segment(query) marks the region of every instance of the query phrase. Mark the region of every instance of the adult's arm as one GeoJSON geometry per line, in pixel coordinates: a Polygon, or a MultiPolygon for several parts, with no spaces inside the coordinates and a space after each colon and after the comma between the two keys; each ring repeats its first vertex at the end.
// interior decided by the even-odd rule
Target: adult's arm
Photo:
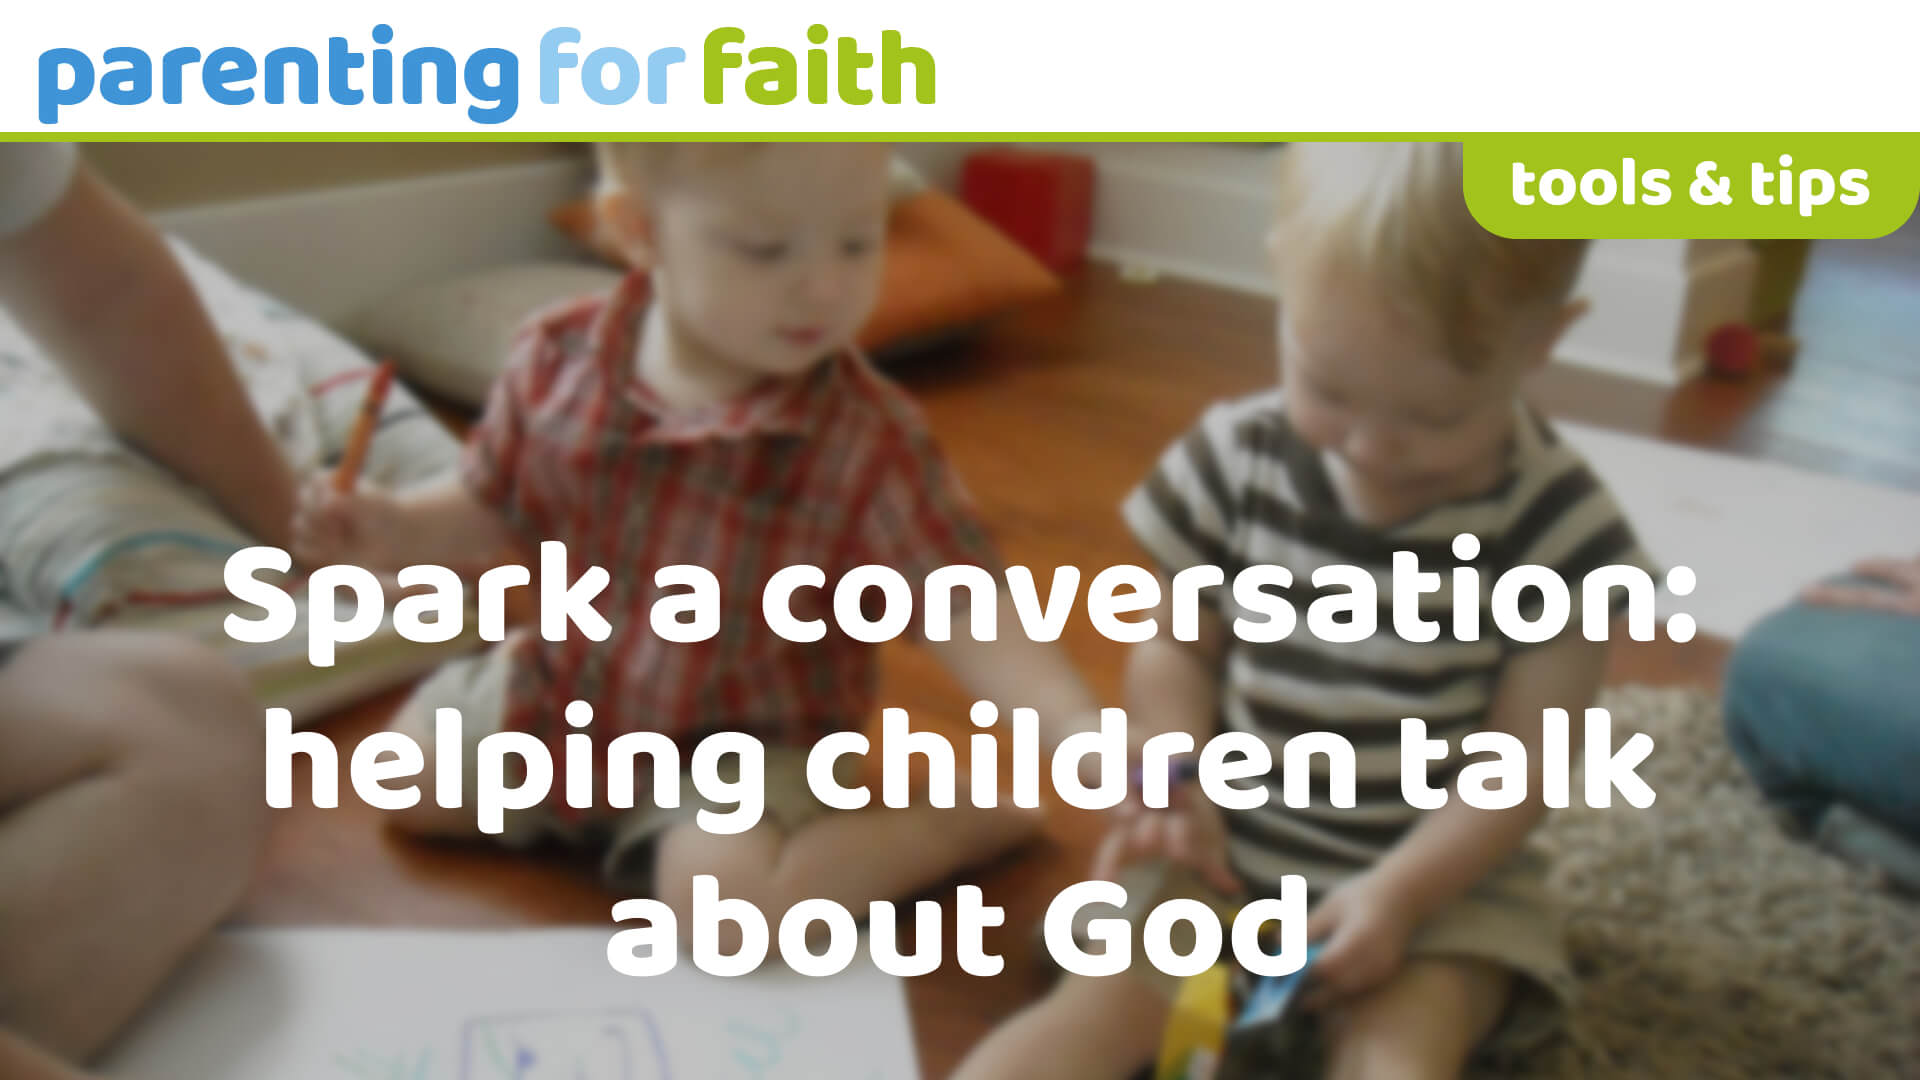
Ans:
{"type": "MultiPolygon", "coordinates": [[[[260,540],[282,546],[288,544],[296,493],[293,475],[255,412],[203,307],[164,239],[135,209],[81,163],[68,170],[60,194],[33,220],[0,230],[0,302],[55,361],[108,425],[125,440],[208,493],[238,523],[260,540]]],[[[16,156],[26,147],[0,148],[16,156]]]]}

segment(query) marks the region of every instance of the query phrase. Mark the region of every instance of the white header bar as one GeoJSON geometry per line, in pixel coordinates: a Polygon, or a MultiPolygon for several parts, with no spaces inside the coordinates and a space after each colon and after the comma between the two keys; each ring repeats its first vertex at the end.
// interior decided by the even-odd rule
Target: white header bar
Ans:
{"type": "Polygon", "coordinates": [[[1825,5],[1629,0],[1599,5],[1521,2],[1384,3],[1193,0],[1171,5],[976,0],[963,4],[864,0],[488,5],[352,0],[316,5],[98,0],[13,4],[0,45],[0,132],[429,132],[462,134],[653,132],[1175,133],[1569,131],[1899,131],[1920,129],[1920,104],[1909,75],[1920,30],[1920,5],[1846,2],[1825,5]],[[885,102],[891,67],[900,101],[885,102]]]}

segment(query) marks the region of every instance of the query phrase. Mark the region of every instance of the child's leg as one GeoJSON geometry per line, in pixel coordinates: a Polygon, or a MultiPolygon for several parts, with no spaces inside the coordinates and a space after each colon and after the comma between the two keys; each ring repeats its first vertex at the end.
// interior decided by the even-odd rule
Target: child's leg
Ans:
{"type": "Polygon", "coordinates": [[[1155,1060],[1171,1004],[1154,985],[1129,974],[1100,978],[1069,975],[1044,998],[1022,1011],[987,1036],[952,1074],[951,1080],[1050,1080],[1057,1077],[1078,1080],[1125,1080],[1155,1060]]]}
{"type": "MultiPolygon", "coordinates": [[[[404,832],[423,837],[453,839],[481,839],[475,794],[479,740],[500,729],[505,713],[512,658],[519,634],[510,634],[505,641],[486,650],[453,658],[425,677],[395,715],[391,729],[405,735],[421,748],[424,766],[418,781],[422,796],[414,806],[388,815],[393,825],[404,832]],[[460,806],[449,809],[438,803],[436,713],[442,707],[461,711],[463,773],[460,806]]],[[[505,814],[506,839],[513,840],[540,816],[538,810],[505,814]]]]}
{"type": "Polygon", "coordinates": [[[0,868],[0,1025],[56,1054],[79,1059],[95,1053],[238,898],[249,881],[265,829],[262,716],[239,674],[214,653],[178,639],[103,633],[42,638],[30,643],[0,671],[0,868]]]}
{"type": "Polygon", "coordinates": [[[1481,960],[1432,957],[1410,960],[1393,979],[1351,1003],[1329,1011],[1325,1017],[1328,1054],[1327,1080],[1456,1080],[1474,1050],[1490,1034],[1505,1010],[1513,980],[1509,972],[1481,960]]]}

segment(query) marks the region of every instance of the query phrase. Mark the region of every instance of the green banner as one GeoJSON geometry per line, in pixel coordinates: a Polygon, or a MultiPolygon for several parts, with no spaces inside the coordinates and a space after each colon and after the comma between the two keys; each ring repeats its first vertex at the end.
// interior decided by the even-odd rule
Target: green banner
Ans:
{"type": "Polygon", "coordinates": [[[1912,214],[1920,194],[1920,134],[1751,133],[1605,134],[1492,134],[1467,136],[1464,148],[1466,194],[1472,214],[1489,231],[1512,238],[1870,239],[1896,231],[1912,214]]]}

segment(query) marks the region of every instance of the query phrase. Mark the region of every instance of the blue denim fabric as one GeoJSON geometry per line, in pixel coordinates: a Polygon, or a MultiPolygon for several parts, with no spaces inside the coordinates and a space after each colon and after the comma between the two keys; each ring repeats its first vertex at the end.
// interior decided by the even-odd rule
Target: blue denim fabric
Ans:
{"type": "Polygon", "coordinates": [[[1810,831],[1817,830],[1828,811],[1841,804],[1920,844],[1920,616],[1795,605],[1763,619],[1737,646],[1726,677],[1725,718],[1731,746],[1767,797],[1810,831]]]}

